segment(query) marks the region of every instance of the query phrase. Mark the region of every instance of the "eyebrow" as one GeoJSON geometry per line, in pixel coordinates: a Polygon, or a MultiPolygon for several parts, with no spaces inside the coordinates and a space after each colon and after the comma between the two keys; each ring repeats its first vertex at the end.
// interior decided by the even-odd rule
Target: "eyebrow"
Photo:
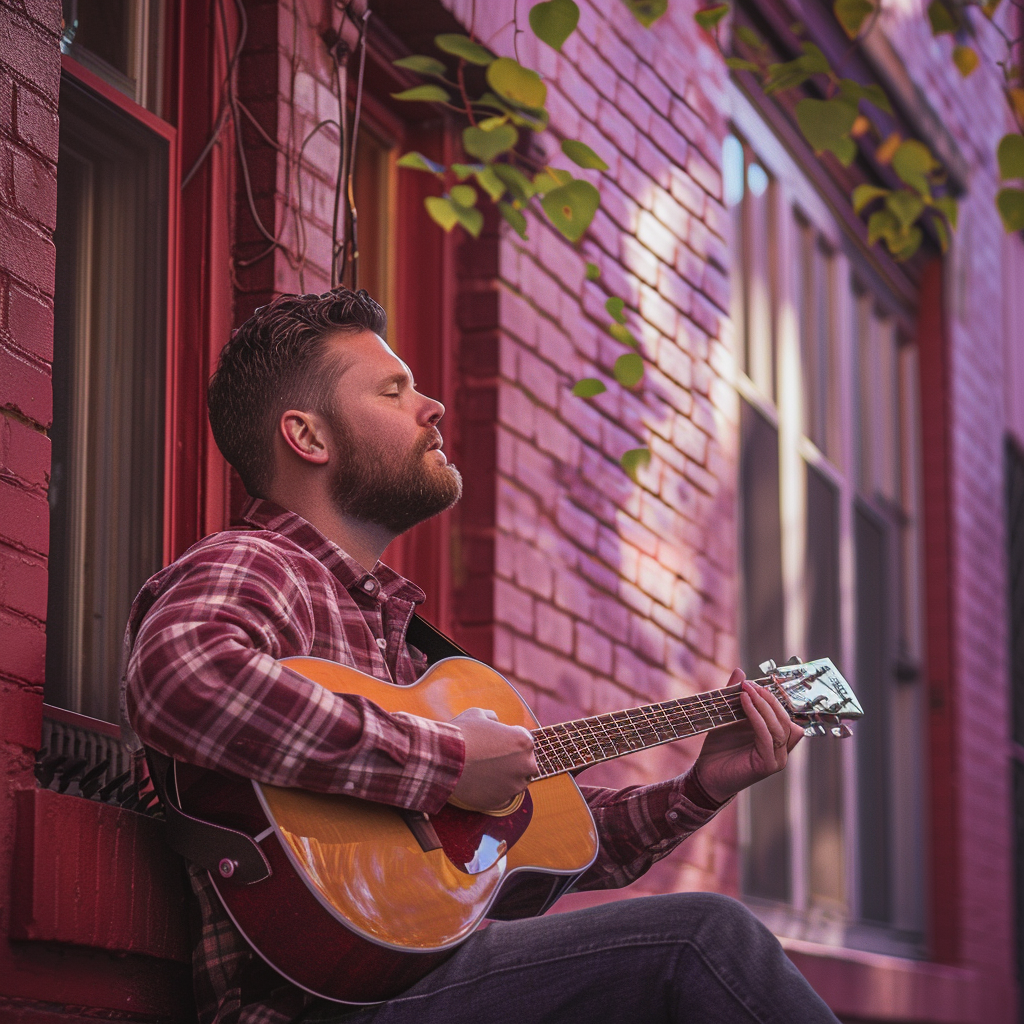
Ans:
{"type": "Polygon", "coordinates": [[[399,386],[406,384],[414,389],[416,385],[410,374],[404,371],[399,371],[382,379],[380,387],[385,387],[391,384],[398,384],[399,386]]]}

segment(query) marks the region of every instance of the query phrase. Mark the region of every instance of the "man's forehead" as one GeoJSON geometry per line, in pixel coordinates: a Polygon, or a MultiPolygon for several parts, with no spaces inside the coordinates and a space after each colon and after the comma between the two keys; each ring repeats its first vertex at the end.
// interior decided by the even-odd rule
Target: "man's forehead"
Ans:
{"type": "Polygon", "coordinates": [[[397,356],[384,339],[369,330],[354,334],[338,334],[332,339],[331,343],[342,362],[340,377],[351,376],[361,379],[374,379],[397,376],[403,374],[412,380],[412,373],[406,363],[397,356]]]}

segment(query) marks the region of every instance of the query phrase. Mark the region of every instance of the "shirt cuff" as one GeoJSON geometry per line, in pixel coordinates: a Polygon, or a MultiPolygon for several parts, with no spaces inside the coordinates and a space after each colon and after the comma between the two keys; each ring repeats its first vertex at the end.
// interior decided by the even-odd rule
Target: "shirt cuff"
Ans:
{"type": "Polygon", "coordinates": [[[711,811],[717,811],[729,801],[718,801],[710,796],[700,781],[697,772],[695,765],[684,776],[682,782],[682,794],[699,808],[711,811]]]}
{"type": "Polygon", "coordinates": [[[465,762],[465,743],[461,731],[457,726],[403,713],[395,713],[393,717],[400,720],[404,719],[412,726],[410,748],[403,767],[403,776],[412,782],[410,798],[402,805],[428,813],[437,813],[445,806],[461,776],[465,762]]]}

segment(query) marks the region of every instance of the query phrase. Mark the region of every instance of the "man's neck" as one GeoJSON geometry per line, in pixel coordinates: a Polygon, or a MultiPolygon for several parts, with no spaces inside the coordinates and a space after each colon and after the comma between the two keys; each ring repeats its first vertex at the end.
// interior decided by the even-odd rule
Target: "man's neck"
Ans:
{"type": "Polygon", "coordinates": [[[367,570],[372,570],[388,545],[395,537],[394,533],[378,524],[370,523],[339,512],[327,496],[273,493],[268,497],[277,504],[302,517],[367,570]]]}

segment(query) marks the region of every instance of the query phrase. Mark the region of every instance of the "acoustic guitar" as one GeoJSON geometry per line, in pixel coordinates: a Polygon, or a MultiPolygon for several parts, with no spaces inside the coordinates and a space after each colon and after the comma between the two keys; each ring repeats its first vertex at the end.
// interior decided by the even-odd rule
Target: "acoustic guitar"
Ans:
{"type": "MultiPolygon", "coordinates": [[[[533,735],[539,772],[526,791],[501,812],[481,813],[450,804],[431,817],[345,796],[262,785],[175,765],[175,779],[182,808],[190,814],[245,832],[257,841],[270,867],[269,877],[247,885],[232,877],[232,862],[224,860],[210,876],[225,909],[246,939],[275,970],[308,992],[342,1003],[371,1004],[399,995],[444,960],[488,918],[506,919],[542,913],[593,863],[598,851],[597,827],[572,774],[591,765],[744,720],[738,686],[543,727],[514,688],[499,673],[469,658],[448,658],[434,664],[413,686],[395,686],[336,663],[300,656],[282,663],[334,692],[362,695],[387,710],[447,722],[471,706],[493,709],[502,723],[527,727],[533,735]]],[[[809,735],[849,735],[843,720],[861,717],[863,709],[830,659],[781,666],[766,661],[762,680],[809,735]]]]}

